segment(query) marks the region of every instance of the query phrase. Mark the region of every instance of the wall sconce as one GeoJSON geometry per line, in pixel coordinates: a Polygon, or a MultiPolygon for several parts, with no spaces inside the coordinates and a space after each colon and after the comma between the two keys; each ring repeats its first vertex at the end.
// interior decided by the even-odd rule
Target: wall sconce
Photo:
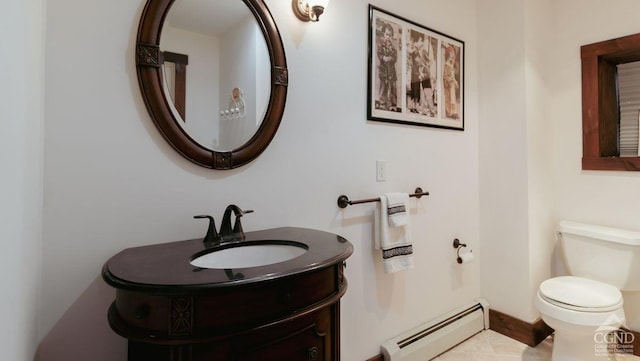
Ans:
{"type": "Polygon", "coordinates": [[[292,0],[293,11],[297,18],[302,21],[309,22],[307,21],[317,22],[320,16],[325,10],[328,4],[329,0],[292,0]]]}

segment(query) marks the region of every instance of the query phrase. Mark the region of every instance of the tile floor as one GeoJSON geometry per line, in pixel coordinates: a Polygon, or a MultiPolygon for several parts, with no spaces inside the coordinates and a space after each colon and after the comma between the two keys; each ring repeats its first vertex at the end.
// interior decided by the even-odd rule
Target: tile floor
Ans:
{"type": "MultiPolygon", "coordinates": [[[[551,360],[552,340],[551,336],[533,348],[491,330],[486,330],[476,335],[436,358],[432,361],[514,361],[518,360],[525,361],[547,361],[551,360]]],[[[640,357],[623,354],[613,354],[608,360],[627,361],[640,361],[640,357]]],[[[603,361],[608,361],[603,356],[603,361]]]]}

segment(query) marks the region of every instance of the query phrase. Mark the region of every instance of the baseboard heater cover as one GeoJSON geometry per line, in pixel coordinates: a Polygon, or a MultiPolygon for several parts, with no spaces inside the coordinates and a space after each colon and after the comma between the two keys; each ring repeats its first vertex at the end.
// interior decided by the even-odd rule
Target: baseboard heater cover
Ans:
{"type": "Polygon", "coordinates": [[[489,306],[487,301],[483,299],[477,299],[472,302],[434,319],[383,343],[381,348],[385,361],[423,361],[432,359],[479,332],[483,330],[489,329],[489,306]]]}

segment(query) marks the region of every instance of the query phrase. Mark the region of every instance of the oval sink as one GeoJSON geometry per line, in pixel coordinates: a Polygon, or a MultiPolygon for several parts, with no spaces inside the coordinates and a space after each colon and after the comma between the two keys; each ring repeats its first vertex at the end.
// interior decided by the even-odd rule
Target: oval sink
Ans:
{"type": "Polygon", "coordinates": [[[192,259],[190,263],[191,265],[202,268],[224,269],[248,268],[268,265],[289,260],[304,254],[307,250],[307,246],[300,243],[288,243],[284,244],[280,243],[242,244],[242,243],[232,247],[210,252],[192,259]]]}

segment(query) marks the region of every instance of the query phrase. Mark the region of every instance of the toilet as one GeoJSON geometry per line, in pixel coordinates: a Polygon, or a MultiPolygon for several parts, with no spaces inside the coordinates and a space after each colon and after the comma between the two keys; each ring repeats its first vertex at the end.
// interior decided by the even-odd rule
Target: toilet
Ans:
{"type": "Polygon", "coordinates": [[[544,322],[555,330],[552,355],[552,361],[587,361],[606,360],[607,344],[607,333],[620,327],[626,325],[626,321],[622,291],[629,294],[634,294],[640,291],[640,232],[635,232],[606,227],[564,221],[559,223],[559,242],[565,265],[570,275],[552,278],[541,283],[536,298],[536,305],[544,322]]]}

